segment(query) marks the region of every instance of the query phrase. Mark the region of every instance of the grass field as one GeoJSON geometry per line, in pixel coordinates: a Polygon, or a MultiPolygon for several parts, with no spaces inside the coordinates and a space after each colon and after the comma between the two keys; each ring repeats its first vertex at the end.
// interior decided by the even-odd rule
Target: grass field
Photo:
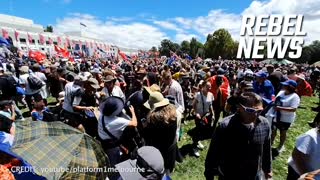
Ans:
{"type": "MultiPolygon", "coordinates": [[[[287,173],[287,161],[290,156],[295,145],[295,141],[297,137],[305,132],[310,129],[307,123],[308,122],[313,120],[317,112],[312,111],[311,108],[317,106],[318,98],[314,97],[303,97],[299,108],[297,112],[297,118],[293,126],[289,129],[286,144],[285,143],[286,150],[276,158],[273,162],[273,172],[274,180],[282,180],[286,179],[287,173]]],[[[192,156],[186,156],[183,162],[176,164],[176,168],[172,175],[172,179],[185,180],[190,180],[188,179],[197,180],[205,179],[203,175],[204,169],[204,163],[206,155],[210,141],[208,140],[203,142],[205,149],[199,153],[201,154],[200,158],[190,157],[192,156]]],[[[194,123],[189,120],[188,124],[183,126],[183,134],[182,141],[179,142],[179,147],[188,144],[192,142],[190,137],[186,133],[188,130],[194,127],[194,123]]],[[[276,139],[275,146],[277,145],[279,138],[279,134],[276,139]]]]}

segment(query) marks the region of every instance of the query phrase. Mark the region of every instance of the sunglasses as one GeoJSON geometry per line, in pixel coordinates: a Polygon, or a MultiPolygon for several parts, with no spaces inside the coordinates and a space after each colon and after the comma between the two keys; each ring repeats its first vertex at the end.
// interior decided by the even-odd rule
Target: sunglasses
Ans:
{"type": "Polygon", "coordinates": [[[260,115],[262,111],[261,109],[257,109],[244,106],[245,105],[239,104],[244,108],[245,112],[252,114],[260,115]]]}

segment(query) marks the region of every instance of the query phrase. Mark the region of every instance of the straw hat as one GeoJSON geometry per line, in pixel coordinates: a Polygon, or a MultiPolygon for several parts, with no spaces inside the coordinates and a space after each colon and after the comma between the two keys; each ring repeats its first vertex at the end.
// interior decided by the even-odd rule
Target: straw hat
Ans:
{"type": "Polygon", "coordinates": [[[145,104],[144,102],[144,106],[149,109],[153,110],[157,108],[165,106],[170,104],[169,100],[165,98],[164,97],[160,92],[151,92],[149,99],[145,104]]]}

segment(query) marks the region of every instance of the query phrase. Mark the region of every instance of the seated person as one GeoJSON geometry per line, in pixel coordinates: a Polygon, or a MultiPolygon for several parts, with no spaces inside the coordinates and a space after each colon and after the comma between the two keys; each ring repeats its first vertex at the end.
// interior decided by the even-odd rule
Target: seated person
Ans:
{"type": "Polygon", "coordinates": [[[50,112],[48,108],[45,105],[44,101],[42,100],[39,101],[34,103],[34,108],[31,113],[32,120],[37,121],[43,121],[44,119],[44,112],[50,112]]]}

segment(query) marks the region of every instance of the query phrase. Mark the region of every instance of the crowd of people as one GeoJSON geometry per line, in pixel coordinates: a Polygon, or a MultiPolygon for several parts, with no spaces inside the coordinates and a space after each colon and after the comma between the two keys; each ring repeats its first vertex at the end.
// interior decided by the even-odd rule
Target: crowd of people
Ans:
{"type": "MultiPolygon", "coordinates": [[[[296,111],[300,104],[301,96],[313,96],[319,90],[320,68],[307,65],[293,64],[294,65],[262,64],[255,61],[217,60],[177,60],[169,64],[166,59],[152,58],[142,58],[134,61],[114,59],[100,59],[84,57],[72,62],[67,59],[51,58],[39,63],[25,57],[3,55],[1,59],[0,76],[0,126],[1,143],[11,146],[15,136],[15,122],[31,120],[24,116],[17,105],[26,106],[33,121],[61,121],[99,140],[112,166],[121,167],[130,165],[133,154],[142,156],[135,163],[145,164],[147,158],[155,167],[149,167],[150,171],[140,174],[136,178],[157,179],[168,178],[174,170],[176,161],[182,162],[184,156],[177,147],[183,134],[182,128],[191,118],[196,125],[187,133],[192,139],[192,155],[199,157],[204,147],[201,141],[207,139],[211,140],[205,163],[205,178],[210,179],[217,175],[222,179],[272,179],[272,159],[285,149],[287,132],[296,120],[296,111]],[[279,145],[272,149],[278,130],[280,131],[279,145]],[[56,101],[55,107],[49,106],[48,97],[53,97],[56,101]]],[[[303,174],[320,169],[320,119],[319,114],[311,124],[313,128],[297,139],[297,143],[289,162],[288,179],[297,179],[303,174]]],[[[120,174],[108,177],[112,179],[131,179],[136,176],[120,174]]]]}

